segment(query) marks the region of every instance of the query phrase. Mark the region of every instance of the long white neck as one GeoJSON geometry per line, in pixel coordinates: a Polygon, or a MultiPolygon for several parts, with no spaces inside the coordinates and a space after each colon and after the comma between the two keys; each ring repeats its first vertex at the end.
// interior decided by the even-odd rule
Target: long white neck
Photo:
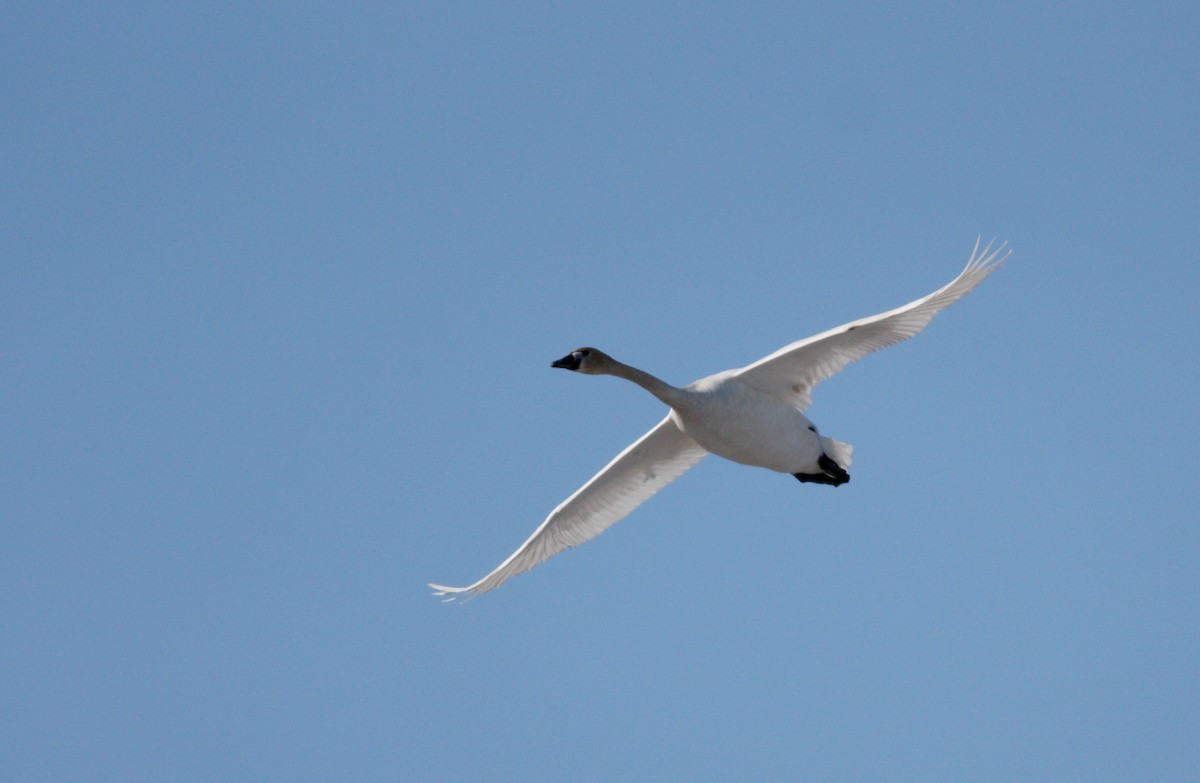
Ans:
{"type": "Polygon", "coordinates": [[[670,385],[648,373],[610,358],[608,370],[609,374],[626,379],[642,387],[669,406],[674,406],[680,401],[683,394],[683,390],[670,385]]]}

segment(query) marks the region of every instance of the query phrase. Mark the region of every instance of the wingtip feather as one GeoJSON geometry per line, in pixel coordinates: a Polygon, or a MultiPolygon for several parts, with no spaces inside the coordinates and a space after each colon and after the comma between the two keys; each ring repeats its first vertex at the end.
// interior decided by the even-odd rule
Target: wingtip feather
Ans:
{"type": "Polygon", "coordinates": [[[1008,247],[1008,242],[1004,241],[993,248],[997,239],[992,238],[980,253],[979,247],[983,240],[979,235],[964,273],[989,274],[1013,253],[1008,247]]]}
{"type": "Polygon", "coordinates": [[[449,602],[458,599],[462,594],[472,592],[472,588],[459,588],[440,585],[433,583],[427,583],[427,586],[433,590],[432,596],[450,596],[442,602],[449,602]]]}

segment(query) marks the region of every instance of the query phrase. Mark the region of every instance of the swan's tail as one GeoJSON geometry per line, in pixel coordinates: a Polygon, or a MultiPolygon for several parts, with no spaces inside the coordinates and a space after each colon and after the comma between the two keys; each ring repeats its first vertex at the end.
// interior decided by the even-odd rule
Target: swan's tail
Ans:
{"type": "Polygon", "coordinates": [[[853,446],[847,443],[841,442],[828,437],[822,436],[821,441],[825,454],[840,466],[844,470],[848,470],[852,462],[853,446]]]}

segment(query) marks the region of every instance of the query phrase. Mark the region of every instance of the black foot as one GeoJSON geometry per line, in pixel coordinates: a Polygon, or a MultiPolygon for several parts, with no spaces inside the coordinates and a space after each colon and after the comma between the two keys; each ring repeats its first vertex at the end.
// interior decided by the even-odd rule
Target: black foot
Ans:
{"type": "Polygon", "coordinates": [[[824,472],[837,480],[837,484],[847,483],[850,479],[849,473],[826,455],[822,454],[818,461],[818,465],[824,472]]]}
{"type": "Polygon", "coordinates": [[[845,482],[836,479],[823,473],[815,474],[810,474],[794,473],[793,476],[802,483],[813,483],[837,486],[845,482]]]}
{"type": "Polygon", "coordinates": [[[807,474],[797,473],[792,475],[802,483],[813,483],[836,486],[840,486],[850,480],[849,474],[826,455],[822,454],[818,461],[818,466],[822,469],[823,473],[807,474]]]}

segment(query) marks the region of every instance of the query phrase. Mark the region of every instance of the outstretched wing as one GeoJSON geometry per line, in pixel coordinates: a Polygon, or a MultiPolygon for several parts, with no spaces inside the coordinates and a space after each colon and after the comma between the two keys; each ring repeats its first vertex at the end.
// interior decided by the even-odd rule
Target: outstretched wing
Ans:
{"type": "Polygon", "coordinates": [[[735,375],[751,387],[780,397],[802,410],[811,405],[811,390],[818,383],[835,375],[851,363],[875,351],[910,338],[922,331],[939,312],[969,292],[993,271],[1012,251],[1005,252],[1006,242],[993,250],[991,243],[980,252],[978,239],[970,259],[960,275],[941,289],[901,307],[870,317],[854,321],[789,345],[738,371],[735,375]]]}
{"type": "Polygon", "coordinates": [[[509,578],[546,560],[567,548],[576,546],[595,537],[630,513],[637,507],[696,464],[708,453],[678,428],[668,415],[663,421],[623,451],[602,470],[554,510],[521,547],[484,578],[469,586],[459,588],[430,584],[436,595],[450,595],[452,599],[463,594],[479,595],[496,587],[509,578]]]}

